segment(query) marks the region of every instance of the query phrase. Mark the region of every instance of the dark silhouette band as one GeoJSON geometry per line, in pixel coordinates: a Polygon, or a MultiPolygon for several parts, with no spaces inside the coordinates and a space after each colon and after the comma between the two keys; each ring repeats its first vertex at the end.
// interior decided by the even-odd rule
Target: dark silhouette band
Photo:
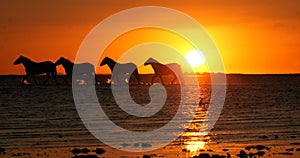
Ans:
{"type": "MultiPolygon", "coordinates": [[[[66,74],[63,78],[64,82],[68,83],[67,78],[71,78],[73,75],[73,82],[76,82],[76,79],[82,79],[81,76],[85,76],[84,80],[87,84],[91,79],[95,79],[97,84],[97,80],[94,65],[88,62],[75,64],[69,60],[63,57],[61,57],[54,63],[50,61],[35,62],[24,56],[20,56],[13,64],[15,65],[22,64],[25,68],[26,75],[22,79],[21,84],[24,84],[24,81],[30,76],[32,77],[36,85],[38,85],[35,76],[37,74],[42,74],[46,73],[47,79],[42,83],[45,85],[51,77],[55,80],[55,84],[57,84],[57,73],[56,66],[62,65],[64,69],[66,74]],[[76,67],[76,71],[72,71],[74,67],[76,67]]],[[[108,57],[106,57],[101,61],[100,66],[108,65],[112,73],[113,74],[111,78],[114,84],[121,84],[126,83],[126,79],[128,82],[130,85],[133,75],[136,79],[138,84],[142,84],[139,75],[137,67],[134,63],[119,63],[108,57]],[[129,78],[125,77],[127,76],[129,75],[129,78]]],[[[180,78],[182,75],[181,66],[176,63],[162,64],[153,58],[149,58],[144,64],[144,66],[151,65],[154,71],[154,75],[151,80],[151,84],[153,84],[156,77],[158,77],[163,85],[165,84],[162,77],[169,75],[173,77],[171,83],[172,85],[177,78],[176,74],[179,74],[180,78]]]]}

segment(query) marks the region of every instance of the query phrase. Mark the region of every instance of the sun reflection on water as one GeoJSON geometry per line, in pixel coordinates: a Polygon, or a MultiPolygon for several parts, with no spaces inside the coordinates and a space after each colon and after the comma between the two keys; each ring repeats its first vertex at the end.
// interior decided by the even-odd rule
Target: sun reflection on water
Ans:
{"type": "Polygon", "coordinates": [[[184,146],[187,152],[192,156],[198,155],[201,150],[205,150],[206,148],[206,144],[210,138],[207,135],[207,133],[193,132],[185,132],[182,136],[184,140],[184,146]]]}
{"type": "Polygon", "coordinates": [[[205,149],[205,144],[207,144],[203,141],[199,141],[195,139],[195,140],[192,139],[191,141],[186,143],[186,149],[190,152],[196,152],[200,150],[201,149],[205,149]]]}
{"type": "Polygon", "coordinates": [[[200,130],[200,128],[205,128],[205,125],[203,125],[203,120],[205,116],[207,111],[206,108],[199,106],[197,110],[196,114],[190,125],[189,125],[187,129],[181,136],[183,143],[184,146],[183,147],[186,151],[189,157],[190,156],[194,156],[199,155],[200,152],[207,149],[206,144],[210,141],[210,137],[208,132],[199,132],[200,130]]]}

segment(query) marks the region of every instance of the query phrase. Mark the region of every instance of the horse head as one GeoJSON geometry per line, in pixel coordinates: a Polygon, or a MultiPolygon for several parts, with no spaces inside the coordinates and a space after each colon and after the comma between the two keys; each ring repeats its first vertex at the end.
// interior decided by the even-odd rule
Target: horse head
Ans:
{"type": "Polygon", "coordinates": [[[106,57],[101,61],[100,66],[104,66],[104,65],[108,64],[109,60],[112,60],[110,58],[106,57]]]}
{"type": "Polygon", "coordinates": [[[158,63],[158,61],[150,57],[144,64],[144,66],[146,66],[152,63],[158,63]]]}
{"type": "Polygon", "coordinates": [[[65,61],[63,60],[67,60],[63,57],[60,57],[55,63],[56,67],[57,66],[63,63],[65,61]]]}
{"type": "Polygon", "coordinates": [[[28,59],[27,58],[21,55],[22,56],[20,56],[15,60],[13,64],[16,65],[20,64],[24,62],[24,60],[28,59]]]}

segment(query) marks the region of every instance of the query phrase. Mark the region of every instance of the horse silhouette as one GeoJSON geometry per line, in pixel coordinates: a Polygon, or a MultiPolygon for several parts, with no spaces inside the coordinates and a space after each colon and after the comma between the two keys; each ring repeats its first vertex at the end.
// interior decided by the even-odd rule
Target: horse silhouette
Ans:
{"type": "Polygon", "coordinates": [[[15,65],[22,64],[25,68],[26,75],[23,78],[21,82],[23,82],[20,84],[24,84],[25,79],[29,76],[31,76],[33,79],[36,85],[38,85],[38,84],[35,77],[36,74],[41,74],[46,73],[47,79],[43,82],[44,86],[48,81],[50,78],[50,74],[54,78],[56,85],[57,83],[56,77],[57,75],[56,67],[54,63],[50,61],[39,62],[35,62],[26,57],[22,56],[19,56],[14,62],[13,64],[15,65]]]}
{"type": "MultiPolygon", "coordinates": [[[[135,76],[136,79],[138,84],[140,84],[139,74],[138,71],[137,66],[133,63],[118,63],[116,62],[112,59],[108,57],[105,57],[100,64],[100,66],[108,65],[111,71],[114,75],[111,75],[115,78],[111,79],[115,82],[117,81],[121,83],[122,84],[125,79],[121,82],[119,77],[121,76],[125,76],[126,74],[130,74],[131,71],[132,73],[132,75],[135,76]],[[117,68],[114,71],[114,69],[116,66],[117,68]]],[[[128,83],[131,81],[132,77],[130,76],[128,83]]]]}
{"type": "Polygon", "coordinates": [[[151,65],[153,69],[155,74],[154,75],[152,78],[151,83],[153,84],[154,79],[155,77],[159,77],[159,80],[160,78],[162,84],[164,84],[162,77],[162,76],[171,75],[173,76],[173,80],[171,82],[172,85],[177,78],[176,74],[173,72],[176,72],[179,76],[181,79],[182,75],[181,66],[179,64],[175,63],[170,63],[165,65],[160,63],[156,60],[152,58],[149,58],[144,64],[144,66],[151,65]]]}
{"type": "Polygon", "coordinates": [[[69,60],[63,57],[60,57],[55,63],[56,66],[61,65],[62,65],[65,71],[66,75],[63,79],[67,84],[68,82],[66,78],[68,78],[72,76],[82,76],[86,75],[88,78],[86,82],[87,84],[87,82],[91,77],[95,77],[95,69],[93,65],[87,62],[83,63],[75,64],[69,60]],[[76,66],[76,71],[73,71],[73,67],[76,66]]]}

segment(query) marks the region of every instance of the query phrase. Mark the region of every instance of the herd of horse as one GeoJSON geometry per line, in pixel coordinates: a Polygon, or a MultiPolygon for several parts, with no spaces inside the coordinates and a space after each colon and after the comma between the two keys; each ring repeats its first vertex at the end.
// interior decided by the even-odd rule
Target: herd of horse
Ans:
{"type": "MultiPolygon", "coordinates": [[[[50,61],[35,62],[24,56],[21,56],[15,60],[14,65],[22,64],[25,68],[26,75],[22,79],[21,84],[24,84],[24,82],[30,75],[37,86],[38,84],[36,80],[35,75],[40,74],[46,74],[47,79],[43,82],[44,86],[52,76],[56,84],[58,84],[57,79],[57,73],[56,66],[62,65],[64,69],[66,74],[63,79],[67,84],[67,78],[71,78],[71,77],[84,75],[96,79],[96,75],[94,65],[87,62],[83,63],[74,63],[67,59],[63,57],[61,57],[54,63],[50,61]],[[75,71],[72,70],[76,67],[75,71]]],[[[121,82],[122,84],[124,78],[119,76],[125,76],[129,74],[133,74],[129,78],[128,83],[130,83],[133,75],[136,79],[138,84],[142,83],[140,79],[137,67],[134,63],[119,63],[108,57],[106,57],[101,61],[100,66],[107,65],[110,69],[113,74],[118,74],[114,76],[112,74],[112,80],[115,83],[121,82]]],[[[144,64],[144,66],[151,65],[154,71],[154,76],[152,77],[151,84],[155,83],[154,82],[154,78],[158,77],[163,85],[164,83],[162,76],[168,75],[173,77],[171,83],[172,85],[177,78],[176,73],[182,76],[181,67],[179,64],[175,63],[166,64],[166,65],[160,63],[156,60],[150,57],[144,64]]]]}

